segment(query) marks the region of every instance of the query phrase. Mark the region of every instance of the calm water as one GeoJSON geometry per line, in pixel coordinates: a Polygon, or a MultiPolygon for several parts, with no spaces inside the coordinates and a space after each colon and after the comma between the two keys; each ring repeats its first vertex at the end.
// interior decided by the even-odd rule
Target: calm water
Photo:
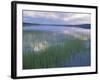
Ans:
{"type": "Polygon", "coordinates": [[[90,66],[90,30],[88,29],[79,28],[75,27],[71,27],[57,26],[24,26],[23,29],[23,69],[27,69],[44,68],[61,67],[73,67],[86,66],[90,66]]]}

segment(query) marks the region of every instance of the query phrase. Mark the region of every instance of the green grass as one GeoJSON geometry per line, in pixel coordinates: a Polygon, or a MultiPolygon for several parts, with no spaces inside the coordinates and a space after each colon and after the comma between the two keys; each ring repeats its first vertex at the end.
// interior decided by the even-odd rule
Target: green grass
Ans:
{"type": "Polygon", "coordinates": [[[66,40],[60,44],[58,43],[57,45],[53,45],[47,48],[43,51],[38,52],[34,52],[34,51],[30,53],[26,53],[24,54],[23,52],[23,69],[32,69],[47,68],[51,68],[60,67],[59,63],[60,64],[64,64],[65,62],[69,57],[70,56],[75,53],[79,53],[80,51],[84,51],[85,49],[84,45],[82,44],[85,43],[81,40],[77,39],[73,39],[71,40],[67,40],[66,42],[66,40]]]}

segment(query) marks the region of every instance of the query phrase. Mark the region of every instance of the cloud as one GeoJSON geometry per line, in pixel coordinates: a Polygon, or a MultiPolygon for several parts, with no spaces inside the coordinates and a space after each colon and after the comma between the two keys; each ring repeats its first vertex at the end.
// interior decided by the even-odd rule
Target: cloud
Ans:
{"type": "Polygon", "coordinates": [[[74,14],[70,17],[65,17],[64,20],[66,21],[75,19],[80,18],[82,18],[90,16],[89,14],[74,14]]]}
{"type": "Polygon", "coordinates": [[[40,11],[27,11],[29,10],[25,11],[27,10],[23,11],[23,17],[28,17],[26,18],[30,17],[32,21],[32,17],[34,21],[35,18],[40,18],[44,19],[42,18],[46,19],[50,19],[50,22],[52,20],[53,22],[55,20],[56,21],[57,19],[58,23],[74,24],[90,24],[91,22],[91,15],[89,14],[84,13],[86,14],[82,13],[84,14],[81,13],[75,13],[67,12],[69,13],[65,12],[56,12],[50,11],[52,12],[40,11]]]}
{"type": "Polygon", "coordinates": [[[91,15],[89,14],[73,14],[73,16],[69,17],[65,17],[64,20],[65,21],[70,24],[90,24],[91,22],[91,15]]]}
{"type": "Polygon", "coordinates": [[[24,10],[23,12],[23,16],[30,16],[31,17],[35,15],[35,14],[37,14],[32,11],[28,11],[24,10]]]}
{"type": "Polygon", "coordinates": [[[54,12],[47,12],[35,11],[23,11],[23,16],[27,16],[35,18],[37,17],[38,19],[38,17],[51,18],[58,18],[58,15],[54,12]]]}

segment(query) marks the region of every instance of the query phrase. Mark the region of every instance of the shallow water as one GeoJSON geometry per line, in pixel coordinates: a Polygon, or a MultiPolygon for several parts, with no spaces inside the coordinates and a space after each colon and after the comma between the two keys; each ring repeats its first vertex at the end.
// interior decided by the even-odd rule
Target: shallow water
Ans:
{"type": "Polygon", "coordinates": [[[90,48],[90,31],[89,29],[85,29],[74,27],[68,27],[60,26],[62,27],[52,26],[44,26],[46,27],[40,26],[27,26],[23,28],[23,67],[24,69],[41,68],[59,67],[71,67],[86,66],[90,66],[90,48]],[[34,61],[38,62],[36,65],[34,62],[34,61]],[[36,58],[34,56],[38,57],[38,59],[34,59],[36,58]],[[43,60],[45,61],[40,61],[43,60]],[[31,67],[34,66],[36,67],[31,67]],[[30,53],[30,57],[29,55],[30,53]],[[53,56],[51,56],[52,54],[53,56]],[[54,55],[53,54],[54,52],[54,55]],[[30,60],[27,60],[28,59],[30,60]],[[45,65],[46,64],[48,65],[45,65]]]}

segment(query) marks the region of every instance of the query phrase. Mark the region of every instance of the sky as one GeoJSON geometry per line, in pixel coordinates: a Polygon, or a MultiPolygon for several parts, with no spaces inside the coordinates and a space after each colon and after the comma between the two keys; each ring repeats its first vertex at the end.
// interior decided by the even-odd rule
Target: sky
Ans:
{"type": "Polygon", "coordinates": [[[51,12],[47,11],[49,12],[45,11],[36,11],[24,10],[23,13],[23,22],[26,23],[31,23],[46,24],[56,24],[71,25],[86,24],[90,24],[91,22],[91,14],[87,13],[79,13],[65,12],[59,12],[49,11],[51,12]]]}

